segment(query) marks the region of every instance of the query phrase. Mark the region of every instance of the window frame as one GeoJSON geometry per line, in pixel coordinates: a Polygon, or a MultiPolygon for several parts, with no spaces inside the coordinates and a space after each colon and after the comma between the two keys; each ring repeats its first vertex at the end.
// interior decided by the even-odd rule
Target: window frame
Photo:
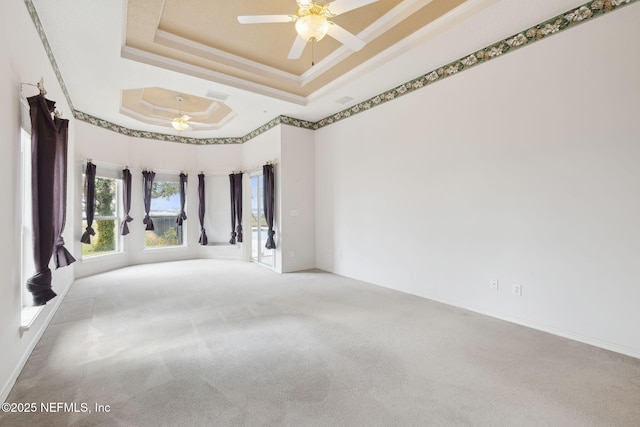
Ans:
{"type": "MultiPolygon", "coordinates": [[[[174,226],[177,235],[181,236],[182,242],[176,245],[150,246],[147,243],[148,232],[155,233],[155,231],[147,230],[144,235],[144,250],[147,251],[165,250],[186,248],[188,244],[187,221],[185,220],[181,226],[175,225],[174,226]],[[180,233],[178,233],[178,227],[181,227],[180,233]]],[[[179,172],[174,175],[173,173],[156,173],[153,181],[154,185],[165,182],[180,184],[180,180],[179,172]]],[[[188,188],[189,184],[187,179],[185,191],[185,211],[188,201],[188,188]]],[[[154,218],[153,203],[153,197],[151,200],[149,215],[152,219],[154,218]]],[[[178,211],[175,212],[174,221],[178,216],[180,211],[178,206],[178,211]]],[[[179,189],[177,195],[179,196],[179,189]]],[[[169,217],[168,215],[164,217],[169,217]]]]}
{"type": "MultiPolygon", "coordinates": [[[[83,253],[85,243],[82,243],[81,259],[84,261],[92,260],[101,257],[113,256],[124,252],[124,242],[119,232],[119,226],[124,216],[123,212],[122,197],[123,192],[122,175],[120,170],[116,168],[100,166],[94,162],[96,165],[96,179],[113,179],[115,182],[114,204],[115,203],[114,215],[109,216],[97,215],[94,212],[93,222],[95,227],[98,220],[114,220],[115,249],[111,251],[106,251],[88,254],[83,253]]],[[[82,178],[82,182],[81,213],[80,217],[81,229],[81,235],[84,231],[86,226],[86,196],[85,192],[86,178],[85,170],[83,167],[82,178]]],[[[92,239],[96,238],[92,235],[92,239]]]]}
{"type": "MultiPolygon", "coordinates": [[[[250,215],[253,216],[253,203],[254,193],[252,180],[257,179],[257,193],[256,195],[258,215],[257,222],[257,239],[253,238],[254,231],[253,228],[253,217],[249,222],[251,229],[251,249],[250,260],[255,263],[269,269],[275,270],[276,266],[275,249],[267,249],[264,247],[265,241],[261,235],[266,229],[262,227],[260,219],[262,214],[264,217],[264,204],[263,200],[264,190],[264,175],[262,169],[249,172],[249,190],[251,202],[250,205],[250,215]],[[271,263],[265,262],[264,258],[270,259],[271,263]],[[255,249],[256,255],[254,257],[254,245],[256,245],[255,249]],[[265,256],[265,251],[271,254],[265,256]]],[[[274,227],[277,219],[274,215],[274,227]]]]}
{"type": "Polygon", "coordinates": [[[32,275],[35,270],[33,258],[33,233],[32,210],[31,162],[32,158],[31,149],[31,131],[22,125],[20,133],[21,142],[20,147],[20,214],[21,222],[20,227],[21,247],[20,278],[21,300],[21,305],[23,309],[32,307],[33,302],[33,298],[26,285],[27,279],[32,275]]]}

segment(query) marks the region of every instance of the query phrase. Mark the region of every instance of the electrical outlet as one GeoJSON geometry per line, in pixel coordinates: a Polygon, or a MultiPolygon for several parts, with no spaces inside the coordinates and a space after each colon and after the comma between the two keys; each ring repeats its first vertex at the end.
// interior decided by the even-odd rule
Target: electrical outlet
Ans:
{"type": "Polygon", "coordinates": [[[514,284],[513,287],[513,294],[517,295],[518,296],[522,296],[522,286],[519,284],[514,284]]]}
{"type": "Polygon", "coordinates": [[[496,279],[492,279],[490,283],[490,289],[496,291],[498,291],[498,280],[496,279]]]}

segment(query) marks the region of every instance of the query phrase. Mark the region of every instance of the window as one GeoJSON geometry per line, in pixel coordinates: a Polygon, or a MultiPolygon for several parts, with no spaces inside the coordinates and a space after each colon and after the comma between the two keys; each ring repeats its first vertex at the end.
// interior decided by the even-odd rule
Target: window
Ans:
{"type": "MultiPolygon", "coordinates": [[[[92,227],[96,233],[91,239],[91,244],[82,244],[82,254],[83,258],[117,252],[121,250],[119,231],[120,217],[121,183],[121,179],[116,177],[119,172],[115,170],[111,170],[103,171],[99,170],[96,176],[95,197],[95,206],[94,219],[92,227]]],[[[85,188],[83,188],[83,214],[82,231],[84,232],[87,226],[86,211],[85,188]]],[[[85,178],[83,178],[84,185],[86,186],[85,178]]]]}
{"type": "Polygon", "coordinates": [[[21,280],[20,284],[22,291],[22,306],[25,307],[31,306],[33,302],[31,293],[26,289],[26,280],[33,275],[35,269],[33,258],[32,197],[31,174],[31,136],[29,132],[23,128],[21,131],[21,202],[21,255],[22,259],[21,266],[21,280]]]}
{"type": "Polygon", "coordinates": [[[180,211],[179,177],[161,176],[156,175],[156,180],[153,184],[152,191],[152,196],[149,215],[154,223],[154,230],[146,231],[146,248],[154,248],[180,246],[184,245],[184,229],[186,222],[181,226],[177,225],[176,221],[180,211]]]}
{"type": "Polygon", "coordinates": [[[268,232],[268,226],[266,221],[263,203],[264,201],[264,187],[263,174],[260,172],[250,175],[251,193],[251,225],[252,229],[251,238],[252,253],[251,257],[252,261],[262,264],[269,267],[274,267],[274,251],[265,248],[268,232]]]}

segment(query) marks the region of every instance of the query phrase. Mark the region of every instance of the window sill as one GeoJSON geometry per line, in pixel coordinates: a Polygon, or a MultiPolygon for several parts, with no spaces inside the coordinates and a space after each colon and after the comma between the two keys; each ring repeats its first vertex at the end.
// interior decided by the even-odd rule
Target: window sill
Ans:
{"type": "Polygon", "coordinates": [[[97,255],[89,256],[82,257],[81,260],[82,263],[89,263],[98,262],[111,258],[113,258],[124,255],[124,252],[120,251],[116,252],[111,252],[97,255]]]}
{"type": "Polygon", "coordinates": [[[154,247],[147,247],[142,251],[145,252],[166,251],[169,250],[184,250],[188,249],[186,245],[181,245],[179,246],[174,246],[154,247]]]}
{"type": "Polygon", "coordinates": [[[22,333],[28,331],[35,322],[38,316],[41,312],[44,306],[32,306],[30,307],[23,307],[21,311],[21,319],[20,332],[22,333]]]}

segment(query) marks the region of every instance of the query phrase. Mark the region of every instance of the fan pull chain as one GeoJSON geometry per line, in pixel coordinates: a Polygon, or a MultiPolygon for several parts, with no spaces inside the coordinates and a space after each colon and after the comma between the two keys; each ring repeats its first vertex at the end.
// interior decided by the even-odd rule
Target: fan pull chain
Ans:
{"type": "Polygon", "coordinates": [[[314,47],[315,43],[313,40],[311,43],[312,47],[311,48],[312,55],[311,53],[312,58],[311,58],[312,60],[311,62],[312,68],[315,64],[314,57],[314,47]]]}

